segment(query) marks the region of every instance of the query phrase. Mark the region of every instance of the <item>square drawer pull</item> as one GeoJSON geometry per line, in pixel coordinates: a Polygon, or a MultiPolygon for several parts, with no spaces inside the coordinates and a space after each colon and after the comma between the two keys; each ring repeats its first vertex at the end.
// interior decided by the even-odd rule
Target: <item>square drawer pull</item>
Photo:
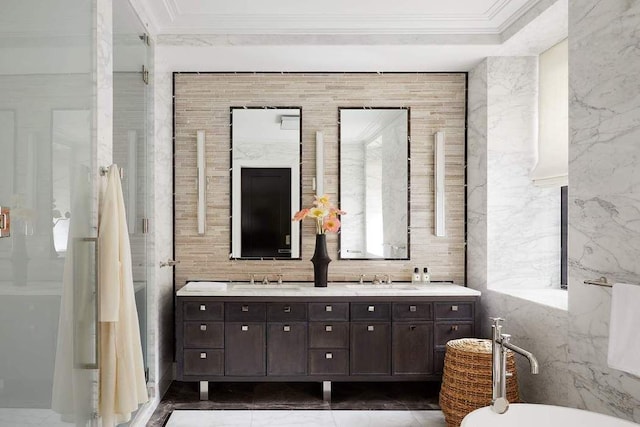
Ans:
{"type": "Polygon", "coordinates": [[[325,311],[328,312],[332,312],[332,307],[331,305],[327,305],[326,307],[325,305],[325,311]]]}
{"type": "Polygon", "coordinates": [[[412,304],[409,308],[409,311],[412,312],[416,312],[417,310],[417,306],[413,305],[412,304]]]}
{"type": "Polygon", "coordinates": [[[416,329],[416,326],[414,325],[410,325],[409,329],[412,331],[416,329]]]}
{"type": "Polygon", "coordinates": [[[291,307],[289,306],[285,306],[284,308],[284,312],[287,313],[291,313],[291,307]]]}
{"type": "Polygon", "coordinates": [[[367,331],[374,331],[375,329],[373,325],[368,325],[367,327],[367,331]]]}
{"type": "Polygon", "coordinates": [[[206,306],[205,304],[201,304],[199,308],[200,311],[206,311],[206,306]]]}
{"type": "Polygon", "coordinates": [[[241,328],[242,331],[247,331],[249,330],[249,326],[247,325],[242,325],[241,328]]]}
{"type": "Polygon", "coordinates": [[[368,311],[370,312],[374,312],[375,310],[375,306],[371,305],[372,306],[368,306],[368,311]]]}
{"type": "Polygon", "coordinates": [[[325,354],[325,358],[328,359],[332,359],[333,357],[332,353],[329,352],[325,354]]]}
{"type": "Polygon", "coordinates": [[[452,325],[451,327],[451,331],[457,331],[459,329],[458,325],[452,325]]]}
{"type": "Polygon", "coordinates": [[[201,352],[200,354],[200,358],[202,359],[206,359],[207,358],[207,354],[205,352],[201,352]]]}
{"type": "Polygon", "coordinates": [[[245,305],[241,306],[241,311],[244,312],[248,312],[249,310],[249,306],[245,305]]]}
{"type": "Polygon", "coordinates": [[[201,324],[200,326],[200,330],[202,331],[206,331],[207,329],[207,325],[205,324],[201,324]]]}
{"type": "Polygon", "coordinates": [[[284,327],[283,325],[283,331],[286,332],[290,332],[291,329],[289,325],[285,325],[284,327]]]}
{"type": "Polygon", "coordinates": [[[451,311],[457,312],[458,310],[458,305],[452,305],[451,307],[451,311]]]}
{"type": "Polygon", "coordinates": [[[332,332],[332,325],[326,325],[325,327],[325,331],[328,332],[332,332]]]}

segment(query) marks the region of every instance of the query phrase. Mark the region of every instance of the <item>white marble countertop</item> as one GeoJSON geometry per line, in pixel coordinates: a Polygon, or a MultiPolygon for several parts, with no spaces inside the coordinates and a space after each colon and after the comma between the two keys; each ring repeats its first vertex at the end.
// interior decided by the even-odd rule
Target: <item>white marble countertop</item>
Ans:
{"type": "Polygon", "coordinates": [[[414,284],[406,282],[398,282],[391,284],[379,284],[381,285],[350,283],[329,283],[327,287],[314,287],[313,282],[286,282],[280,285],[272,283],[268,285],[233,282],[212,282],[200,281],[198,282],[189,282],[177,292],[177,296],[206,296],[223,297],[227,296],[240,297],[244,296],[249,297],[261,296],[320,297],[353,296],[481,296],[479,291],[459,285],[442,283],[420,284],[414,284]]]}

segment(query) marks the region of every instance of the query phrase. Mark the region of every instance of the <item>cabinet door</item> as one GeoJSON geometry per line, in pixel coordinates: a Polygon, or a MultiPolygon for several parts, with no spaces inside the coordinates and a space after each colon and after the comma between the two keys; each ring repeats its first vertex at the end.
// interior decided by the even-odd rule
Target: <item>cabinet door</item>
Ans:
{"type": "Polygon", "coordinates": [[[271,375],[276,376],[306,375],[307,371],[307,324],[303,322],[294,322],[290,323],[267,323],[267,375],[271,375]]]}
{"type": "Polygon", "coordinates": [[[433,370],[433,328],[432,323],[393,323],[393,375],[430,374],[433,370]]]}
{"type": "Polygon", "coordinates": [[[265,323],[249,322],[245,323],[235,322],[228,322],[225,326],[225,375],[230,376],[265,376],[265,323]]]}
{"type": "Polygon", "coordinates": [[[351,323],[350,358],[350,369],[351,375],[389,375],[391,366],[391,330],[390,323],[376,322],[367,323],[357,322],[351,323]]]}

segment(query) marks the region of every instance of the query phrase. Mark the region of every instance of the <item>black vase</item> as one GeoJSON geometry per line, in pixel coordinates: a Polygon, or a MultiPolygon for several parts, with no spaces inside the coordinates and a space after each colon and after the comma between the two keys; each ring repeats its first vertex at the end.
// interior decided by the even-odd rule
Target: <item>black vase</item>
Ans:
{"type": "Polygon", "coordinates": [[[316,234],[316,240],[315,251],[311,261],[314,266],[314,287],[327,287],[328,265],[331,261],[327,251],[326,240],[326,234],[316,234]]]}

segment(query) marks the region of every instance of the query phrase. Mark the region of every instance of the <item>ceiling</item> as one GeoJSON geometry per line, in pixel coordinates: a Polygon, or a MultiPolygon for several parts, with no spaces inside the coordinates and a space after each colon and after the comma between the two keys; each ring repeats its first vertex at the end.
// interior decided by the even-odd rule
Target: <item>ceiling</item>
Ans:
{"type": "Polygon", "coordinates": [[[325,0],[321,1],[287,0],[236,0],[232,1],[212,0],[135,0],[137,4],[142,5],[149,13],[158,34],[413,34],[451,34],[498,35],[540,2],[539,0],[449,0],[445,1],[411,0],[325,0]]]}
{"type": "Polygon", "coordinates": [[[485,57],[503,55],[537,55],[567,37],[567,0],[326,0],[313,2],[308,0],[130,0],[155,40],[159,55],[158,70],[175,71],[384,71],[469,71],[485,57]]]}

